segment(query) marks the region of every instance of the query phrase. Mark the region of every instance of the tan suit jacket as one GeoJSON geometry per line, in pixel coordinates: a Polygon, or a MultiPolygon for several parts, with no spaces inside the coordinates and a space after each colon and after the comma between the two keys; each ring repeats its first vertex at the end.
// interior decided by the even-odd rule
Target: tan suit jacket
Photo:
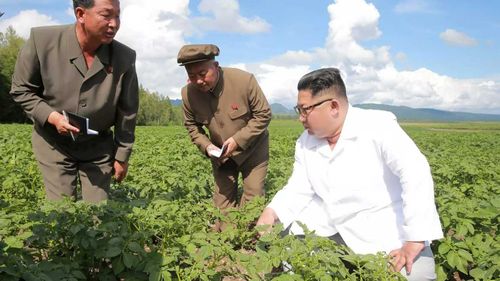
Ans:
{"type": "MultiPolygon", "coordinates": [[[[90,118],[90,128],[104,132],[114,127],[116,149],[115,160],[127,162],[132,150],[138,105],[138,83],[135,68],[136,53],[131,49],[115,40],[110,45],[103,45],[98,49],[92,67],[88,69],[76,36],[75,24],[58,26],[33,28],[29,38],[19,55],[12,80],[11,94],[16,102],[20,103],[25,111],[35,124],[35,130],[42,136],[58,142],[68,141],[68,137],[59,135],[53,126],[47,123],[47,118],[51,112],[65,110],[90,118]]],[[[85,141],[92,137],[81,137],[78,141],[85,141]]]]}
{"type": "Polygon", "coordinates": [[[271,111],[268,103],[254,76],[242,70],[231,68],[219,68],[219,80],[213,91],[208,93],[200,92],[193,84],[187,84],[182,90],[182,94],[184,118],[184,124],[187,129],[192,140],[198,147],[202,153],[206,154],[206,147],[211,143],[219,147],[232,136],[238,145],[238,149],[233,154],[232,159],[238,164],[243,163],[250,155],[268,151],[268,133],[267,128],[271,119],[271,111]],[[208,129],[209,135],[205,131],[204,127],[208,129]]]}

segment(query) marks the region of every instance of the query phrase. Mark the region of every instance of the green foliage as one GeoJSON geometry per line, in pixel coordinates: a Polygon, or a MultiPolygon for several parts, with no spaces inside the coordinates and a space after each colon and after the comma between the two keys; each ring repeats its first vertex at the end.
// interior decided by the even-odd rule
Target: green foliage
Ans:
{"type": "Polygon", "coordinates": [[[441,124],[409,125],[406,129],[429,160],[435,184],[436,202],[445,234],[445,239],[433,244],[433,250],[436,259],[438,275],[438,280],[451,280],[458,277],[464,280],[492,280],[497,279],[500,273],[500,245],[497,234],[499,222],[500,196],[500,126],[496,123],[476,123],[464,124],[459,123],[451,125],[441,124]]]}
{"type": "Polygon", "coordinates": [[[0,32],[0,108],[2,109],[0,112],[0,122],[27,122],[28,120],[21,107],[13,101],[9,93],[11,86],[11,78],[14,71],[17,56],[25,41],[20,37],[16,33],[12,27],[8,27],[5,33],[0,32]]]}
{"type": "Polygon", "coordinates": [[[183,116],[182,115],[181,108],[173,106],[172,105],[168,97],[161,97],[158,93],[149,91],[141,86],[139,90],[139,109],[137,119],[137,125],[181,125],[183,116]]]}
{"type": "MultiPolygon", "coordinates": [[[[396,280],[404,278],[388,270],[386,257],[381,253],[374,255],[357,255],[327,239],[308,234],[302,239],[292,236],[281,237],[282,226],[275,227],[271,233],[258,239],[253,224],[268,201],[286,182],[292,170],[294,144],[303,129],[296,120],[273,120],[270,127],[271,144],[270,149],[271,159],[266,184],[266,197],[254,200],[241,209],[233,209],[225,216],[213,207],[211,199],[213,182],[210,163],[190,142],[184,128],[179,126],[159,126],[137,127],[137,140],[132,157],[129,174],[124,183],[112,185],[112,200],[96,205],[66,200],[55,202],[44,201],[43,183],[31,151],[30,140],[31,125],[0,125],[0,280],[396,280]],[[224,233],[216,233],[211,230],[216,220],[226,221],[229,226],[224,233]]],[[[436,260],[439,280],[493,280],[499,277],[498,211],[500,203],[498,195],[500,179],[500,123],[466,125],[457,124],[444,127],[429,125],[408,125],[404,127],[430,161],[435,183],[437,204],[446,237],[432,245],[436,260]]]]}

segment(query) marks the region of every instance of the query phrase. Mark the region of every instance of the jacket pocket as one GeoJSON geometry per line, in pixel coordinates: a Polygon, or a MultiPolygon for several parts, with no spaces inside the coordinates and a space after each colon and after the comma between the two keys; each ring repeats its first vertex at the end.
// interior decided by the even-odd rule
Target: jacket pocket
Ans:
{"type": "Polygon", "coordinates": [[[248,111],[249,110],[245,107],[241,107],[237,110],[233,110],[233,111],[229,113],[229,116],[232,120],[240,118],[243,116],[247,115],[248,111]]]}

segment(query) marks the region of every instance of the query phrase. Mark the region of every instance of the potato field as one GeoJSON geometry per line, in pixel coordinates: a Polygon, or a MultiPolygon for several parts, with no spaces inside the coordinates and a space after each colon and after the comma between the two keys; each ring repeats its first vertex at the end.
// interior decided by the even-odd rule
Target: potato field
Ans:
{"type": "MultiPolygon", "coordinates": [[[[295,141],[302,131],[302,126],[295,120],[273,120],[270,127],[270,161],[266,184],[266,196],[224,216],[213,207],[211,199],[213,180],[210,163],[191,143],[184,128],[179,126],[137,128],[137,137],[128,175],[123,183],[112,185],[111,200],[98,205],[69,201],[49,202],[44,199],[43,182],[31,149],[31,125],[0,125],[0,280],[69,280],[327,280],[404,280],[402,276],[389,271],[385,254],[359,256],[327,239],[308,234],[303,240],[292,236],[281,236],[279,225],[268,235],[258,238],[253,224],[269,200],[286,182],[292,170],[295,141]],[[212,232],[212,225],[217,219],[230,222],[232,226],[222,233],[212,232]],[[282,260],[291,265],[291,271],[283,271],[282,260]]],[[[500,206],[500,123],[407,123],[402,126],[426,156],[431,166],[435,186],[436,202],[446,238],[432,244],[439,280],[498,280],[500,276],[500,243],[498,234],[500,206]]]]}

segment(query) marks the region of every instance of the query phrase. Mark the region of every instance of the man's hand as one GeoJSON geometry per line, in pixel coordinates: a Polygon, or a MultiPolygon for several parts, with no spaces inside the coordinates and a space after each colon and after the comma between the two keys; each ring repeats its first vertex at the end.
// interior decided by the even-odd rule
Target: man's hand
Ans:
{"type": "Polygon", "coordinates": [[[78,133],[79,129],[69,124],[69,123],[63,115],[55,111],[53,111],[48,117],[47,121],[48,123],[53,125],[57,130],[59,134],[64,135],[68,135],[70,131],[74,133],[78,133]]]}
{"type": "Polygon", "coordinates": [[[115,160],[113,165],[114,175],[115,180],[119,183],[124,179],[127,173],[128,169],[128,163],[126,162],[122,162],[115,160]]]}
{"type": "Polygon", "coordinates": [[[423,241],[406,241],[402,247],[394,250],[389,253],[391,260],[392,267],[395,272],[400,272],[404,265],[406,269],[406,273],[409,274],[411,273],[412,267],[414,260],[420,253],[424,249],[425,245],[423,241]]]}
{"type": "Polygon", "coordinates": [[[273,224],[277,221],[278,221],[278,217],[274,210],[270,208],[265,208],[258,220],[256,224],[256,226],[258,226],[265,225],[269,227],[262,231],[259,231],[259,236],[261,236],[267,233],[271,230],[273,224]]]}
{"type": "Polygon", "coordinates": [[[231,137],[225,141],[223,145],[224,146],[226,146],[226,149],[224,153],[221,157],[224,158],[231,157],[233,152],[237,149],[238,145],[234,139],[234,138],[231,137]]]}

